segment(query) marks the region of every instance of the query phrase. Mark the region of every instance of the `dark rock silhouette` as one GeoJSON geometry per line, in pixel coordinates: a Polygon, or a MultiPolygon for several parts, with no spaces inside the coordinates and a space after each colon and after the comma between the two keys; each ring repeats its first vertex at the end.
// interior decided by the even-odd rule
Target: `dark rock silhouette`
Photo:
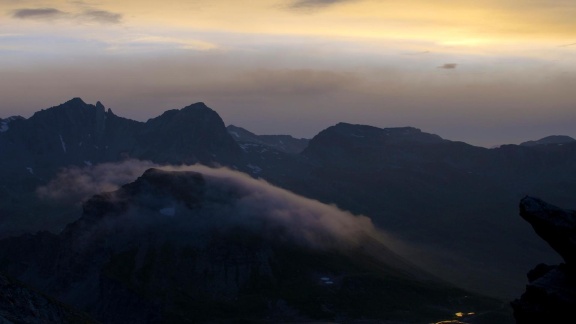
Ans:
{"type": "Polygon", "coordinates": [[[521,297],[511,302],[516,322],[520,324],[543,323],[576,323],[576,314],[574,310],[576,306],[576,211],[563,209],[547,203],[540,199],[527,196],[520,201],[520,216],[531,224],[535,232],[551,246],[563,258],[564,262],[558,265],[539,264],[527,274],[529,283],[521,297]]]}

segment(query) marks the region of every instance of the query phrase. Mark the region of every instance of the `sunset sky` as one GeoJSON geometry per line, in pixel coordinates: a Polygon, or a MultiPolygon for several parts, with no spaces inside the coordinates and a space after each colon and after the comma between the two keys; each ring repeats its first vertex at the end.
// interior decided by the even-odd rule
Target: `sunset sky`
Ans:
{"type": "Polygon", "coordinates": [[[576,135],[576,0],[258,0],[164,1],[128,0],[74,1],[0,0],[0,118],[16,115],[28,117],[35,111],[57,105],[74,97],[80,97],[90,104],[99,101],[121,116],[144,121],[169,109],[180,108],[201,100],[219,113],[226,123],[244,127],[258,134],[285,134],[310,138],[323,129],[340,121],[382,127],[413,126],[446,138],[483,146],[520,142],[550,135],[576,135]]]}

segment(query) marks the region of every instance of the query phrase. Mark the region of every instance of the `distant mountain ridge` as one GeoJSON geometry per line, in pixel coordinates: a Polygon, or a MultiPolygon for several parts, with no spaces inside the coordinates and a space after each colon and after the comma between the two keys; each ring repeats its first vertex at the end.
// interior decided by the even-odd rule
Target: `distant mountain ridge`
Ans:
{"type": "Polygon", "coordinates": [[[302,138],[298,139],[293,137],[290,135],[257,135],[243,128],[232,125],[228,125],[227,128],[228,132],[232,135],[235,140],[240,143],[248,143],[265,145],[285,153],[292,153],[297,154],[302,152],[306,147],[308,145],[309,139],[302,138]]]}
{"type": "Polygon", "coordinates": [[[548,136],[538,140],[534,141],[527,141],[520,144],[520,146],[533,146],[542,145],[561,144],[572,143],[576,141],[575,139],[569,136],[561,135],[551,135],[553,136],[548,136]]]}
{"type": "Polygon", "coordinates": [[[149,160],[157,162],[218,164],[231,165],[241,159],[241,151],[226,131],[224,124],[218,114],[202,103],[197,103],[178,110],[170,110],[144,123],[116,116],[110,109],[106,111],[104,106],[99,102],[94,105],[87,104],[79,98],[74,98],[61,105],[37,112],[32,117],[11,122],[11,127],[0,135],[0,149],[12,157],[11,161],[0,161],[0,166],[10,168],[15,172],[28,171],[24,166],[41,174],[45,170],[50,174],[56,169],[66,164],[79,165],[121,160],[129,157],[149,160]]]}
{"type": "Polygon", "coordinates": [[[517,222],[515,201],[527,194],[538,196],[559,205],[571,206],[576,192],[576,143],[570,142],[560,145],[504,145],[493,150],[443,138],[411,127],[388,128],[340,123],[325,129],[308,141],[300,154],[292,148],[277,146],[280,136],[267,143],[262,136],[245,131],[242,141],[229,131],[238,132],[241,128],[227,127],[217,113],[200,102],[181,109],[170,110],[143,123],[116,116],[101,104],[90,105],[77,98],[60,105],[44,110],[27,119],[19,118],[9,121],[7,130],[0,133],[0,151],[6,158],[0,160],[0,234],[4,237],[20,231],[57,230],[79,216],[77,212],[57,204],[38,200],[35,189],[49,182],[61,168],[82,167],[88,169],[103,162],[119,162],[131,159],[145,159],[161,164],[202,164],[229,167],[296,193],[371,218],[376,225],[417,247],[413,251],[415,260],[463,286],[494,295],[509,297],[524,286],[522,274],[537,260],[553,260],[556,256],[541,245],[521,223],[517,222]],[[523,253],[528,246],[531,254],[523,253]]]}

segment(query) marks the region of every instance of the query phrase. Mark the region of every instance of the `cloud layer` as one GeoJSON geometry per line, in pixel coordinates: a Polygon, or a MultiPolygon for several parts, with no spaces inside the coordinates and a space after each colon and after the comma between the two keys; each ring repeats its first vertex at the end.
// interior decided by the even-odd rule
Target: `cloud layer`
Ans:
{"type": "Polygon", "coordinates": [[[41,198],[69,202],[80,202],[97,193],[104,191],[110,192],[125,184],[133,181],[146,170],[152,167],[168,171],[194,171],[202,174],[206,182],[202,206],[191,210],[184,206],[185,202],[168,197],[146,195],[140,203],[149,207],[128,212],[122,222],[128,222],[131,229],[137,224],[148,227],[152,225],[165,226],[170,223],[176,224],[176,232],[184,231],[188,237],[192,232],[207,233],[208,229],[231,230],[238,228],[254,232],[276,241],[286,240],[316,247],[338,246],[342,244],[349,246],[358,244],[367,237],[382,239],[381,234],[376,231],[370,219],[364,216],[356,216],[332,206],[297,195],[261,180],[254,179],[245,174],[225,168],[210,168],[202,165],[180,166],[162,166],[139,160],[130,160],[118,163],[108,163],[82,168],[71,168],[63,170],[47,185],[37,189],[41,198]]]}

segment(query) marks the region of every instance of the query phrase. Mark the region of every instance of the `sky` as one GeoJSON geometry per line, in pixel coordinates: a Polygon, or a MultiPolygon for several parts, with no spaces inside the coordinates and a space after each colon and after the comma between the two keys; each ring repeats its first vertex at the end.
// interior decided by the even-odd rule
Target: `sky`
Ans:
{"type": "Polygon", "coordinates": [[[78,97],[89,103],[101,102],[120,116],[145,121],[169,109],[177,109],[202,101],[219,113],[225,123],[243,127],[257,134],[285,134],[308,138],[339,122],[386,127],[412,126],[447,139],[488,147],[501,144],[516,144],[550,135],[576,136],[576,0],[259,0],[241,1],[233,0],[189,1],[107,0],[70,1],[62,0],[0,0],[0,119],[16,114],[28,118],[35,112],[78,97]]]}

